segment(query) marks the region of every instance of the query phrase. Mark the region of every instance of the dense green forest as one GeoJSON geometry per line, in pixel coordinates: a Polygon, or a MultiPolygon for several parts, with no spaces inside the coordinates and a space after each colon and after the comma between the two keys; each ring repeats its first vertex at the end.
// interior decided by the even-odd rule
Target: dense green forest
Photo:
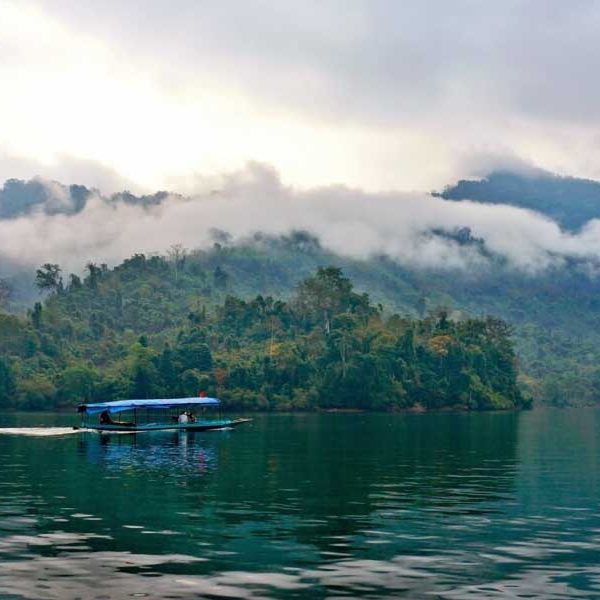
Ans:
{"type": "Polygon", "coordinates": [[[346,408],[394,410],[416,408],[508,409],[527,405],[517,384],[517,365],[507,324],[491,317],[452,320],[444,309],[418,319],[388,313],[365,294],[356,292],[351,281],[336,267],[321,268],[298,284],[287,300],[260,295],[247,300],[230,293],[232,274],[217,262],[222,249],[190,256],[176,247],[168,257],[136,255],[113,269],[88,263],[85,278],[71,275],[66,282],[58,265],[46,264],[37,271],[37,284],[47,295],[44,302],[37,302],[26,318],[0,313],[0,404],[5,407],[43,409],[129,397],[164,397],[196,394],[203,389],[222,398],[228,407],[247,410],[346,408]]]}
{"type": "MultiPolygon", "coordinates": [[[[88,289],[77,276],[58,275],[64,279],[61,292],[50,297],[43,309],[49,322],[68,317],[72,328],[83,331],[92,324],[94,328],[116,328],[131,344],[137,335],[160,336],[164,330],[180,325],[191,311],[203,305],[209,308],[225,301],[227,294],[249,301],[259,294],[290,300],[299,281],[315,272],[319,265],[334,264],[341,267],[360,292],[368,292],[374,305],[383,304],[385,318],[396,313],[415,319],[443,307],[454,321],[491,314],[508,322],[514,329],[514,341],[520,364],[519,377],[521,388],[537,402],[558,405],[592,404],[600,401],[600,282],[577,264],[562,269],[548,270],[535,275],[521,273],[498,264],[488,273],[469,274],[463,271],[421,271],[407,268],[384,256],[361,260],[338,256],[321,247],[317,239],[303,231],[276,238],[260,236],[244,244],[229,244],[224,233],[212,249],[187,252],[177,247],[161,263],[167,265],[170,278],[149,268],[158,258],[133,257],[115,269],[92,265],[93,275],[87,270],[87,279],[102,280],[101,288],[114,297],[112,306],[107,301],[81,302],[65,316],[52,317],[67,301],[70,305],[88,289]],[[121,302],[127,321],[113,308],[121,302]],[[133,313],[141,322],[131,321],[133,313]]],[[[10,288],[4,297],[5,311],[23,315],[25,311],[11,301],[10,288]]],[[[22,322],[14,316],[3,316],[7,322],[22,322]]],[[[60,343],[68,342],[60,332],[60,343]]],[[[4,302],[0,292],[0,312],[4,302]]]]}

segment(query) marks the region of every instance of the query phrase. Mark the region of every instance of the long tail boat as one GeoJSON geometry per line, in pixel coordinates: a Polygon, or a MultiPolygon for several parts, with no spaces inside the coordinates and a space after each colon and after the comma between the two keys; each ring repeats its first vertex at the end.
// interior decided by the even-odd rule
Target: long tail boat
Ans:
{"type": "Polygon", "coordinates": [[[233,428],[251,420],[241,418],[233,419],[221,417],[220,409],[216,417],[207,417],[206,410],[210,408],[219,408],[221,403],[219,399],[206,397],[191,397],[189,398],[161,399],[138,399],[79,405],[77,410],[81,417],[80,429],[93,430],[104,432],[132,432],[167,430],[190,431],[203,431],[233,428]],[[113,415],[119,415],[116,420],[113,415]],[[199,409],[200,415],[195,414],[199,409]]]}

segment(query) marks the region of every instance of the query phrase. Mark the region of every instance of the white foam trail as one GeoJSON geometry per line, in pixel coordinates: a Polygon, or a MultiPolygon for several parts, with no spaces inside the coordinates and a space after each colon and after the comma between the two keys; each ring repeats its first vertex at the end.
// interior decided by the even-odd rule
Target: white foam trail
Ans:
{"type": "Polygon", "coordinates": [[[80,430],[69,427],[24,427],[20,428],[0,428],[0,434],[6,434],[30,436],[43,437],[67,435],[80,433],[80,430]]]}

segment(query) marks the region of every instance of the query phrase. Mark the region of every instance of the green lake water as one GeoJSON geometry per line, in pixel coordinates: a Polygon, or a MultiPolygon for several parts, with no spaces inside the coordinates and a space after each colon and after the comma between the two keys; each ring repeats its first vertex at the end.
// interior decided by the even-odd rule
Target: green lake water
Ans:
{"type": "MultiPolygon", "coordinates": [[[[0,435],[0,598],[342,598],[600,598],[600,410],[584,409],[500,414],[387,415],[383,414],[261,415],[236,431],[184,434],[164,432],[103,436],[93,433],[37,437],[17,433],[0,435]]],[[[11,414],[0,417],[0,427],[58,426],[76,422],[67,415],[11,414]]]]}

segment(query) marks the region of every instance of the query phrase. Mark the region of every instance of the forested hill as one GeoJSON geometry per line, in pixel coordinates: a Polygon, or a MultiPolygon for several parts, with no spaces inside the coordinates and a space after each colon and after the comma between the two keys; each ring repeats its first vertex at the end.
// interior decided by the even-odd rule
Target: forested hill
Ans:
{"type": "Polygon", "coordinates": [[[559,223],[563,228],[573,231],[577,230],[591,219],[600,218],[600,182],[572,177],[562,177],[540,170],[525,174],[520,174],[504,171],[495,172],[480,180],[461,180],[457,184],[447,187],[439,196],[449,200],[462,200],[467,199],[485,203],[504,204],[530,209],[547,215],[559,223]]]}
{"type": "Polygon", "coordinates": [[[73,275],[66,285],[55,265],[47,265],[38,271],[38,284],[50,292],[45,304],[37,303],[27,318],[0,314],[0,403],[3,407],[50,408],[128,397],[137,398],[194,395],[201,389],[222,397],[227,406],[240,409],[285,409],[354,408],[394,410],[412,408],[508,409],[526,405],[517,383],[517,367],[508,325],[494,318],[451,320],[444,310],[420,320],[383,313],[383,307],[373,305],[367,294],[355,293],[352,284],[337,267],[322,268],[299,284],[288,301],[260,295],[248,301],[226,293],[230,276],[218,265],[208,276],[180,255],[167,262],[166,258],[137,255],[113,270],[89,264],[87,276],[82,280],[73,275]]]}
{"type": "MultiPolygon", "coordinates": [[[[78,276],[55,272],[52,266],[42,269],[38,282],[53,294],[42,309],[45,323],[52,326],[52,330],[41,330],[33,347],[43,346],[52,354],[55,344],[63,344],[77,354],[81,352],[80,336],[97,351],[94,335],[107,348],[122,358],[126,348],[144,334],[159,345],[193,313],[224,303],[227,294],[250,300],[259,294],[288,301],[299,281],[312,275],[320,265],[337,265],[352,280],[360,293],[367,292],[375,306],[381,304],[386,317],[394,313],[421,319],[443,307],[453,319],[494,315],[505,320],[514,327],[514,338],[520,366],[520,382],[524,390],[538,402],[559,405],[592,404],[600,399],[600,282],[575,264],[568,269],[547,270],[536,275],[520,273],[500,265],[486,273],[471,274],[462,270],[437,272],[409,269],[385,257],[357,260],[341,257],[323,249],[316,238],[300,231],[290,235],[274,238],[259,236],[245,244],[227,245],[226,236],[210,250],[187,251],[175,247],[167,257],[134,256],[112,270],[100,265],[88,265],[85,285],[78,276]],[[97,298],[88,290],[97,285],[102,292],[97,298]]],[[[3,333],[22,322],[19,318],[4,316],[3,333]]]]}

